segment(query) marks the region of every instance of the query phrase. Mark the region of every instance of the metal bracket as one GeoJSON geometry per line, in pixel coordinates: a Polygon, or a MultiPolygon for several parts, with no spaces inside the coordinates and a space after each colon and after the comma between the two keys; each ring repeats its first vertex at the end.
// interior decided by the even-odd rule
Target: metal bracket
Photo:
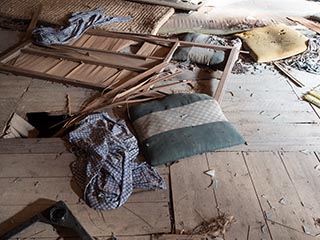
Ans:
{"type": "Polygon", "coordinates": [[[4,235],[0,236],[0,240],[6,240],[12,237],[37,222],[41,222],[52,225],[52,226],[57,227],[55,226],[67,228],[72,230],[79,236],[81,240],[94,240],[82,226],[74,216],[70,210],[63,201],[59,201],[50,207],[32,217],[26,221],[14,228],[5,233],[4,235]]]}

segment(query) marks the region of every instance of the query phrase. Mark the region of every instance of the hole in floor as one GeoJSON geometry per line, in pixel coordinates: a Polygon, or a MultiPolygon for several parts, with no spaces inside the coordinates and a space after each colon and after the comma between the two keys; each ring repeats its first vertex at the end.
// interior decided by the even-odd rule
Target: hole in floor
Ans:
{"type": "Polygon", "coordinates": [[[63,126],[70,117],[71,116],[63,114],[59,115],[52,115],[52,113],[44,112],[32,112],[26,114],[28,122],[32,125],[39,131],[38,138],[46,138],[53,137],[63,126]]]}

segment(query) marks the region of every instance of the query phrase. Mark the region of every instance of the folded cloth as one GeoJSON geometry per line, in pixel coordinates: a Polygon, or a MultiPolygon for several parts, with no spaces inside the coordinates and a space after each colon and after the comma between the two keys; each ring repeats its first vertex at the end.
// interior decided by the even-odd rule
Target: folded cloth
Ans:
{"type": "Polygon", "coordinates": [[[131,19],[131,17],[117,16],[110,16],[104,15],[104,9],[100,8],[92,11],[86,12],[78,12],[72,13],[71,17],[68,21],[68,26],[64,28],[57,28],[47,27],[37,28],[33,31],[32,36],[34,42],[40,45],[48,46],[54,44],[66,44],[79,38],[85,31],[91,27],[127,21],[131,19]]]}
{"type": "Polygon", "coordinates": [[[69,133],[67,137],[70,142],[77,147],[77,152],[78,158],[72,165],[72,171],[77,182],[84,191],[84,198],[88,205],[93,208],[99,210],[114,209],[119,207],[127,201],[134,188],[147,189],[159,188],[164,190],[166,187],[164,180],[158,172],[152,167],[146,163],[139,164],[135,162],[139,151],[136,139],[129,130],[123,120],[115,120],[109,117],[107,113],[91,114],[80,122],[75,130],[69,133]]]}

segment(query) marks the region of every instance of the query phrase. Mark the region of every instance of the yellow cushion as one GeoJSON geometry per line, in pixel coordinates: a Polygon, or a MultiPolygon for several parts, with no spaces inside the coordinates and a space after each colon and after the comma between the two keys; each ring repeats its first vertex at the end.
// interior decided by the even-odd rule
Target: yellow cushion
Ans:
{"type": "Polygon", "coordinates": [[[251,56],[258,62],[268,62],[283,59],[304,52],[307,48],[307,44],[308,38],[284,24],[277,24],[279,25],[274,25],[255,29],[245,32],[236,35],[243,40],[246,47],[249,48],[251,56]]]}

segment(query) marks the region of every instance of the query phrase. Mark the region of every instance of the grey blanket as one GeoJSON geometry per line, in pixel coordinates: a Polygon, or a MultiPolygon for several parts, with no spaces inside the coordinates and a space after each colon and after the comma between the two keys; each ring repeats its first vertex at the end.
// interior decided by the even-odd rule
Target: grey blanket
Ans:
{"type": "Polygon", "coordinates": [[[157,171],[146,163],[139,164],[135,162],[139,151],[136,138],[131,133],[123,120],[114,120],[109,117],[107,113],[92,114],[80,122],[76,129],[68,134],[68,140],[77,147],[77,151],[78,159],[72,164],[72,172],[77,182],[84,191],[84,198],[88,205],[93,208],[99,210],[114,209],[119,207],[127,201],[134,188],[147,189],[159,188],[166,189],[165,181],[157,171]]]}
{"type": "Polygon", "coordinates": [[[85,31],[91,27],[127,21],[131,19],[131,17],[115,16],[110,16],[104,15],[104,9],[99,8],[95,10],[87,12],[77,12],[73,13],[71,17],[68,21],[68,25],[64,28],[58,28],[46,27],[38,28],[33,31],[32,37],[34,42],[40,45],[48,46],[54,44],[66,44],[79,38],[85,31]]]}

